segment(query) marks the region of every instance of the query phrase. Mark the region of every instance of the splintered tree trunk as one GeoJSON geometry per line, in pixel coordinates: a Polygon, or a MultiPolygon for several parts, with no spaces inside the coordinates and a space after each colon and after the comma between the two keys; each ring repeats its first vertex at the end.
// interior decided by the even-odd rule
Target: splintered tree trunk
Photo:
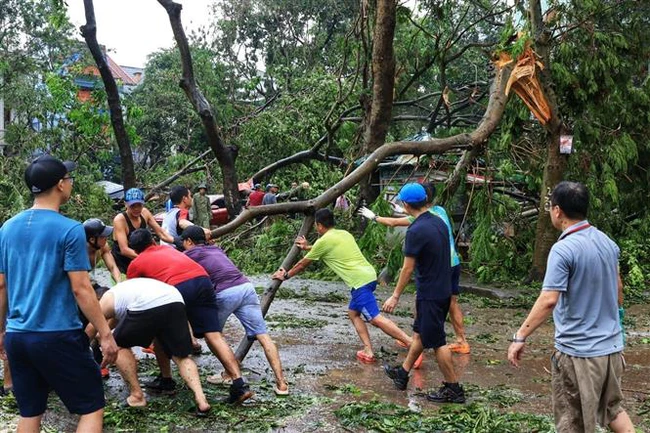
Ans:
{"type": "Polygon", "coordinates": [[[563,178],[567,163],[566,155],[562,155],[559,150],[560,132],[559,127],[558,130],[548,133],[546,138],[547,156],[544,170],[540,204],[540,211],[538,214],[535,239],[535,248],[533,254],[533,264],[530,275],[531,279],[538,280],[542,278],[546,269],[546,261],[552,245],[556,242],[558,235],[557,231],[552,224],[549,213],[544,211],[544,207],[547,200],[547,195],[563,178]]]}
{"type": "Polygon", "coordinates": [[[123,114],[118,89],[114,78],[107,63],[105,56],[100,47],[96,37],[96,25],[93,0],[84,0],[84,4],[86,20],[86,24],[80,28],[81,33],[91,53],[99,71],[106,91],[110,114],[111,122],[119,149],[121,165],[122,181],[125,190],[135,186],[136,181],[132,151],[130,141],[124,125],[123,114]]]}
{"type": "Polygon", "coordinates": [[[545,67],[540,73],[540,80],[543,91],[547,98],[551,112],[551,118],[546,126],[546,139],[547,157],[544,170],[542,189],[540,193],[541,198],[537,224],[532,268],[529,277],[536,280],[541,279],[545,273],[547,257],[551,247],[557,238],[557,231],[552,225],[549,214],[543,211],[546,201],[547,194],[562,180],[567,166],[567,156],[560,154],[559,146],[562,123],[556,96],[553,90],[553,84],[551,75],[550,52],[552,40],[551,33],[542,20],[541,0],[531,0],[529,6],[529,14],[535,42],[535,50],[541,58],[545,67]]]}
{"type": "MultiPolygon", "coordinates": [[[[372,98],[369,112],[365,117],[364,142],[364,154],[370,154],[384,143],[391,122],[394,86],[395,64],[393,44],[396,22],[396,0],[378,0],[376,6],[376,20],[373,34],[372,67],[373,82],[372,89],[372,98]]],[[[373,202],[379,194],[379,190],[376,186],[378,182],[378,173],[373,171],[361,185],[361,196],[368,203],[373,202]]]]}

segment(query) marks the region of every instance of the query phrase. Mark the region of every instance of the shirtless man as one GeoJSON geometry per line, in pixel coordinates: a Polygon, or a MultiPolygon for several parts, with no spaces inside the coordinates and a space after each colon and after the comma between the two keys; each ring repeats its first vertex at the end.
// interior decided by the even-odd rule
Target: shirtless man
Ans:
{"type": "Polygon", "coordinates": [[[91,273],[95,269],[99,258],[103,261],[114,281],[118,283],[122,281],[122,276],[120,271],[116,264],[107,241],[108,237],[113,233],[113,227],[107,226],[98,218],[93,218],[86,220],[83,224],[86,236],[88,257],[92,268],[91,273]]]}
{"type": "Polygon", "coordinates": [[[112,254],[117,265],[121,273],[125,274],[130,263],[138,254],[128,246],[128,238],[130,234],[137,229],[150,227],[161,240],[170,243],[174,242],[173,237],[164,231],[156,221],[150,211],[144,207],[144,194],[140,189],[132,188],[125,192],[125,199],[126,211],[122,212],[115,217],[113,221],[113,236],[114,242],[112,254]]]}

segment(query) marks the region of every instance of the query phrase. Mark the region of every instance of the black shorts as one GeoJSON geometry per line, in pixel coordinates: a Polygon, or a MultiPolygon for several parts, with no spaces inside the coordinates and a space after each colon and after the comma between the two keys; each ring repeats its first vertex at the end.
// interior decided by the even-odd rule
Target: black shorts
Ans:
{"type": "Polygon", "coordinates": [[[448,313],[451,298],[439,300],[416,300],[416,315],[413,326],[413,331],[419,334],[424,348],[437,348],[446,345],[446,336],[444,328],[445,319],[448,313]]]}
{"type": "Polygon", "coordinates": [[[188,319],[192,327],[193,333],[197,338],[202,338],[206,332],[220,332],[218,316],[218,310],[216,296],[211,280],[206,276],[202,276],[180,283],[175,286],[181,294],[185,303],[185,307],[188,319]]]}
{"type": "Polygon", "coordinates": [[[451,284],[451,289],[452,295],[458,296],[459,292],[459,281],[460,279],[461,265],[459,264],[451,268],[452,269],[451,284]]]}
{"type": "Polygon", "coordinates": [[[129,348],[135,346],[147,347],[155,338],[162,347],[167,356],[187,357],[192,351],[192,344],[187,322],[184,304],[180,302],[173,303],[142,311],[128,311],[126,315],[119,323],[115,329],[113,334],[118,347],[129,348]]]}
{"type": "Polygon", "coordinates": [[[94,361],[86,334],[80,330],[71,331],[41,332],[7,332],[5,338],[5,347],[11,369],[14,393],[18,404],[20,415],[24,417],[33,417],[45,413],[49,391],[54,390],[70,413],[81,415],[89,414],[103,408],[105,404],[103,384],[98,364],[94,361]]]}

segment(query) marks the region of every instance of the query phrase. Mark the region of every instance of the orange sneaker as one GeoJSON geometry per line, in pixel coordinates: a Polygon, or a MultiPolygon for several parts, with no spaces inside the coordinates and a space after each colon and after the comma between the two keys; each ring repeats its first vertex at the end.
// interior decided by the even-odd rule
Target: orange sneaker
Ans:
{"type": "Polygon", "coordinates": [[[423,360],[423,353],[421,353],[421,354],[416,360],[413,365],[414,370],[415,369],[419,369],[421,367],[423,360]]]}
{"type": "Polygon", "coordinates": [[[154,349],[154,345],[152,344],[148,347],[142,348],[142,352],[145,353],[149,354],[153,354],[155,353],[154,349]]]}
{"type": "Polygon", "coordinates": [[[455,342],[457,343],[452,343],[448,345],[449,348],[452,352],[460,354],[469,354],[470,352],[470,347],[468,343],[461,343],[455,342]]]}

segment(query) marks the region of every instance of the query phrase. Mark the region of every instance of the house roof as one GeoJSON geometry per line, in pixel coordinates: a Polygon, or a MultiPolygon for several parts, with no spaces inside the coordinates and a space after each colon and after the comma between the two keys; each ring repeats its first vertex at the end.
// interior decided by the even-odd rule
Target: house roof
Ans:
{"type": "Polygon", "coordinates": [[[110,70],[113,77],[122,81],[126,85],[137,85],[138,83],[131,75],[124,70],[121,66],[114,62],[112,58],[106,53],[106,59],[110,70]]]}

